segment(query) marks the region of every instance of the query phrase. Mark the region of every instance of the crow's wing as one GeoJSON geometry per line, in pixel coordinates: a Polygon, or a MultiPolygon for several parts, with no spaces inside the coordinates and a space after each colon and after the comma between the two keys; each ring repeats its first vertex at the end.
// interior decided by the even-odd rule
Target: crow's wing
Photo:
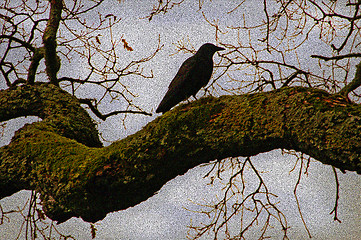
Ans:
{"type": "Polygon", "coordinates": [[[196,59],[193,55],[192,57],[188,58],[181,66],[176,75],[169,85],[167,93],[170,90],[177,92],[177,89],[183,89],[183,90],[187,88],[187,86],[192,79],[192,75],[194,74],[196,66],[197,66],[196,59]]]}
{"type": "Polygon", "coordinates": [[[158,107],[156,112],[165,112],[169,110],[174,106],[180,102],[188,98],[191,94],[189,93],[192,86],[192,80],[195,70],[197,66],[197,62],[195,56],[192,56],[185,61],[181,66],[176,75],[170,84],[166,93],[164,97],[158,107]]]}

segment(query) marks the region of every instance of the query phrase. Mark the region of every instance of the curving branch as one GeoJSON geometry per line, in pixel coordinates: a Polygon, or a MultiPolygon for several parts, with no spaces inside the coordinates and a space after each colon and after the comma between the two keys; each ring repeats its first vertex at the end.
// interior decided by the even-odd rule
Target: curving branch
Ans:
{"type": "Polygon", "coordinates": [[[95,105],[92,104],[92,99],[79,99],[80,103],[88,105],[88,106],[93,113],[99,118],[104,121],[109,117],[112,116],[119,114],[127,113],[140,114],[151,116],[152,116],[152,114],[144,111],[125,110],[113,111],[111,112],[106,114],[102,114],[95,105]]]}
{"type": "Polygon", "coordinates": [[[347,97],[349,93],[356,89],[357,88],[361,85],[361,62],[357,65],[356,66],[356,71],[354,79],[340,90],[339,93],[340,94],[347,97]]]}
{"type": "Polygon", "coordinates": [[[325,61],[334,60],[340,60],[346,58],[357,57],[361,57],[361,53],[348,53],[350,54],[340,55],[329,57],[318,55],[311,55],[312,58],[317,58],[321,59],[325,61]]]}
{"type": "Polygon", "coordinates": [[[31,59],[31,62],[29,67],[27,80],[28,84],[34,84],[37,70],[41,60],[43,59],[44,55],[44,48],[43,47],[35,49],[33,55],[31,59]]]}
{"type": "Polygon", "coordinates": [[[138,132],[107,147],[98,148],[97,132],[93,123],[76,98],[50,84],[36,84],[32,86],[24,85],[0,91],[0,111],[1,121],[24,115],[35,115],[41,117],[42,121],[25,126],[16,133],[10,144],[0,149],[0,198],[6,197],[22,189],[32,189],[40,193],[44,211],[52,220],[65,221],[74,216],[82,217],[86,221],[94,222],[104,218],[107,213],[133,206],[149,198],[169,180],[197,165],[216,159],[239,156],[250,156],[280,148],[297,150],[322,162],[344,170],[361,172],[361,105],[351,103],[341,95],[331,95],[319,89],[296,87],[292,88],[286,87],[269,92],[231,96],[223,96],[219,98],[209,97],[178,107],[151,122],[138,132]],[[17,107],[10,109],[7,103],[17,107]]]}
{"type": "Polygon", "coordinates": [[[15,42],[19,43],[20,45],[33,52],[36,50],[30,43],[17,38],[10,35],[0,35],[0,39],[8,39],[15,42]]]}

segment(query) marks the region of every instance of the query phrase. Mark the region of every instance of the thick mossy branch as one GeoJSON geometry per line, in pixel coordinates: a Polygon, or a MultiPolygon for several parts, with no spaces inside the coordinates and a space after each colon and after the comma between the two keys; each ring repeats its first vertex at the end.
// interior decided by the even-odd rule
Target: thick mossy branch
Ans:
{"type": "MultiPolygon", "coordinates": [[[[95,124],[90,118],[88,114],[80,105],[78,99],[72,96],[58,87],[51,84],[43,83],[37,83],[33,85],[16,86],[9,89],[0,91],[0,122],[5,121],[19,117],[28,116],[37,116],[45,120],[31,125],[31,130],[36,128],[44,130],[45,129],[77,141],[91,147],[102,147],[95,124]]],[[[16,134],[14,138],[17,138],[19,134],[16,134]]]]}
{"type": "MultiPolygon", "coordinates": [[[[279,148],[294,149],[305,153],[326,164],[330,164],[341,169],[361,172],[361,106],[349,102],[341,95],[331,95],[321,90],[296,87],[298,88],[283,88],[272,92],[242,95],[204,98],[186,105],[182,105],[151,122],[138,132],[105,148],[94,148],[88,147],[64,135],[52,122],[58,117],[58,121],[68,121],[69,117],[78,117],[72,114],[72,104],[67,105],[67,101],[74,102],[73,98],[62,91],[57,92],[65,96],[57,103],[51,103],[60,109],[70,109],[65,116],[61,113],[44,117],[42,122],[30,125],[21,130],[9,145],[0,149],[0,188],[7,191],[1,191],[1,198],[22,189],[34,189],[40,193],[46,215],[55,220],[64,221],[73,216],[79,216],[88,221],[93,222],[104,218],[107,213],[133,206],[150,197],[169,180],[197,165],[217,159],[235,156],[249,156],[279,148]]],[[[34,87],[43,88],[45,92],[54,87],[43,85],[34,87]]],[[[47,100],[41,99],[35,104],[48,105],[47,100]]],[[[73,129],[78,132],[80,126],[76,125],[73,129]]]]}

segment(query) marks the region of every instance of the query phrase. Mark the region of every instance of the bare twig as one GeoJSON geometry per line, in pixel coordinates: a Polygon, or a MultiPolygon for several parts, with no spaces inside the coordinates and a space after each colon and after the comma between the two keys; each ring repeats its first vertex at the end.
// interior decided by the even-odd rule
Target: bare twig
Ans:
{"type": "Polygon", "coordinates": [[[361,84],[361,61],[356,67],[356,71],[354,79],[340,90],[339,93],[340,94],[344,96],[346,96],[352,91],[359,87],[361,84]]]}
{"type": "Polygon", "coordinates": [[[360,57],[361,57],[361,53],[349,53],[351,54],[339,55],[331,57],[329,57],[318,55],[311,55],[312,58],[318,58],[326,61],[333,60],[340,60],[345,58],[360,57]]]}
{"type": "Polygon", "coordinates": [[[144,18],[148,18],[149,22],[150,21],[154,18],[153,17],[161,13],[165,14],[166,13],[170,10],[176,6],[179,6],[182,2],[183,4],[184,0],[180,0],[177,2],[172,2],[172,0],[168,0],[162,1],[164,0],[158,0],[158,3],[155,5],[154,5],[152,10],[150,14],[144,18]]]}
{"type": "Polygon", "coordinates": [[[10,216],[16,214],[20,215],[23,220],[20,227],[17,236],[13,239],[23,239],[30,240],[37,239],[40,237],[43,239],[75,239],[73,236],[64,234],[59,231],[52,221],[47,218],[41,208],[38,194],[35,193],[35,191],[32,191],[29,198],[23,206],[12,210],[4,211],[2,206],[0,204],[0,225],[5,224],[15,224],[11,222],[12,217],[10,216]]]}
{"type": "Polygon", "coordinates": [[[196,232],[191,239],[196,239],[207,234],[213,233],[213,239],[218,239],[223,231],[230,240],[234,237],[238,239],[243,239],[246,233],[251,230],[262,224],[259,234],[259,239],[266,238],[269,227],[273,225],[272,220],[278,223],[284,232],[284,239],[287,239],[287,222],[285,217],[282,212],[278,209],[273,199],[278,197],[269,191],[261,175],[252,163],[249,157],[244,160],[237,158],[233,158],[225,160],[213,162],[213,166],[206,176],[210,178],[213,185],[216,180],[222,181],[220,177],[221,174],[228,174],[227,172],[232,171],[232,174],[227,178],[225,186],[223,189],[223,195],[216,204],[199,205],[206,209],[198,212],[206,215],[210,219],[209,223],[198,226],[189,226],[190,230],[196,232]],[[229,227],[233,218],[235,218],[241,215],[238,233],[234,236],[229,227]],[[253,181],[251,185],[246,184],[245,178],[253,174],[257,175],[258,184],[253,181]],[[249,219],[243,218],[245,212],[249,213],[249,219]],[[247,167],[250,167],[251,172],[246,174],[247,167]],[[212,171],[214,175],[211,175],[212,171]],[[253,190],[248,188],[254,188],[253,190]]]}
{"type": "Polygon", "coordinates": [[[309,237],[310,238],[312,238],[311,234],[303,217],[303,216],[300,205],[297,195],[297,189],[300,182],[302,176],[303,160],[303,155],[301,155],[299,159],[301,160],[300,163],[300,169],[299,171],[297,183],[295,185],[294,190],[294,194],[298,209],[301,219],[309,237]]]}
{"type": "Polygon", "coordinates": [[[101,114],[97,108],[97,107],[92,104],[93,99],[79,99],[80,102],[84,104],[87,104],[93,113],[99,118],[104,121],[109,117],[112,116],[119,114],[129,113],[136,114],[141,114],[151,116],[153,115],[144,111],[125,110],[121,111],[113,111],[107,114],[101,114]]]}
{"type": "Polygon", "coordinates": [[[341,223],[340,219],[338,219],[337,214],[338,205],[339,195],[339,183],[338,179],[337,172],[336,168],[332,166],[333,171],[334,173],[336,185],[336,193],[335,204],[333,209],[330,213],[330,214],[334,213],[334,221],[339,221],[337,222],[341,223]]]}

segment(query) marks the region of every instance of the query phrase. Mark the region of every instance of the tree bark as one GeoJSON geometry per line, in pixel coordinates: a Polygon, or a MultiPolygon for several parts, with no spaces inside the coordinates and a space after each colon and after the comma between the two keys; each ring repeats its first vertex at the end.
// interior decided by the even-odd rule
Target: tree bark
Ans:
{"type": "Polygon", "coordinates": [[[77,99],[52,84],[35,84],[0,91],[0,121],[27,115],[35,115],[41,117],[42,121],[25,126],[17,132],[9,145],[0,148],[0,198],[6,197],[22,189],[34,189],[41,195],[44,212],[52,219],[62,222],[74,216],[93,222],[103,219],[107,213],[133,206],[149,198],[169,180],[202,163],[217,159],[240,156],[250,156],[280,148],[297,150],[309,155],[325,164],[330,164],[340,169],[361,172],[361,107],[340,95],[332,95],[317,89],[297,87],[280,89],[268,92],[235,96],[207,97],[191,103],[182,105],[150,122],[140,131],[107,147],[102,147],[95,126],[86,112],[81,108],[77,99]]]}
{"type": "Polygon", "coordinates": [[[46,71],[48,77],[51,83],[58,85],[59,83],[57,77],[57,73],[60,68],[60,59],[56,53],[57,43],[57,33],[59,26],[61,18],[61,14],[63,9],[63,4],[62,0],[50,0],[50,7],[49,18],[43,36],[43,41],[45,52],[45,56],[44,54],[45,59],[46,71]]]}

